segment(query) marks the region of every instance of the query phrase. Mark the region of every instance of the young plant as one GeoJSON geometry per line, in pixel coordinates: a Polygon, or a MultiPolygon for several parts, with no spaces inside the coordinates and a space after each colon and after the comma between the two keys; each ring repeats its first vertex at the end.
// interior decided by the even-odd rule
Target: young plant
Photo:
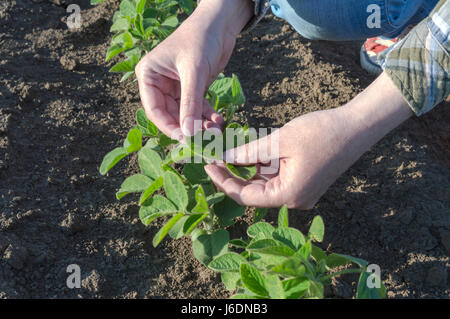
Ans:
{"type": "Polygon", "coordinates": [[[367,271],[368,261],[345,255],[332,253],[328,255],[321,249],[313,244],[313,242],[322,242],[324,234],[324,225],[321,216],[314,217],[307,236],[296,229],[288,226],[288,212],[285,205],[279,212],[278,227],[274,227],[268,223],[259,222],[252,225],[247,229],[248,240],[231,240],[229,246],[242,250],[241,254],[231,250],[215,258],[209,263],[208,267],[221,273],[222,280],[227,289],[237,293],[231,298],[244,299],[268,298],[279,299],[324,298],[324,285],[330,285],[333,277],[353,273],[360,273],[357,291],[357,298],[384,298],[386,292],[381,280],[377,279],[380,284],[380,288],[369,288],[367,282],[370,275],[372,280],[377,275],[367,271]],[[338,271],[333,270],[339,267],[346,266],[354,263],[355,268],[348,268],[338,271]]]}
{"type": "MultiPolygon", "coordinates": [[[[106,61],[110,60],[117,55],[121,54],[126,58],[113,66],[109,72],[115,72],[124,73],[121,82],[126,80],[133,76],[135,67],[141,58],[142,54],[148,53],[173,32],[179,25],[182,18],[192,13],[197,3],[192,0],[123,0],[120,5],[120,9],[116,11],[113,17],[113,22],[110,31],[114,33],[110,46],[106,54],[106,61]]],[[[98,4],[105,0],[91,0],[91,4],[98,4]]]]}
{"type": "MultiPolygon", "coordinates": [[[[245,207],[240,206],[224,194],[218,191],[205,171],[204,166],[209,159],[221,160],[221,148],[218,153],[205,152],[209,145],[204,142],[201,131],[197,144],[197,135],[183,143],[179,143],[162,134],[152,122],[147,118],[143,109],[139,109],[136,114],[136,126],[130,130],[122,146],[115,149],[106,155],[100,167],[100,173],[104,175],[121,160],[128,155],[137,152],[140,173],[126,178],[116,196],[118,200],[131,193],[141,193],[139,200],[141,221],[147,226],[159,217],[170,217],[154,238],[153,243],[155,247],[168,235],[174,239],[178,239],[185,235],[190,235],[193,240],[194,254],[196,258],[206,265],[228,247],[229,235],[224,228],[234,224],[234,218],[244,215],[245,207]]],[[[228,78],[221,75],[208,91],[208,100],[228,119],[233,116],[239,105],[245,101],[241,86],[236,76],[228,78]]],[[[244,179],[252,178],[256,173],[256,167],[238,167],[227,165],[232,173],[244,179]]],[[[236,123],[231,123],[226,127],[231,128],[239,135],[237,139],[244,143],[248,142],[247,127],[243,127],[236,123]]],[[[225,143],[234,148],[236,143],[225,143]]]]}
{"type": "MultiPolygon", "coordinates": [[[[147,118],[143,109],[136,111],[136,126],[129,131],[123,145],[114,149],[105,156],[100,167],[100,173],[104,175],[121,160],[128,155],[137,152],[140,173],[129,177],[124,181],[116,195],[118,200],[131,193],[139,193],[140,219],[147,226],[159,218],[166,218],[165,222],[153,239],[153,245],[157,247],[168,234],[174,240],[186,235],[191,237],[194,256],[209,268],[222,273],[222,279],[227,289],[238,291],[234,298],[323,298],[323,286],[330,283],[332,277],[342,274],[356,272],[362,273],[358,289],[358,297],[384,297],[384,287],[373,290],[362,284],[370,275],[364,270],[368,262],[348,256],[335,254],[328,255],[311,243],[323,239],[323,223],[320,217],[315,217],[308,236],[293,228],[289,228],[287,210],[284,206],[280,212],[278,229],[260,221],[265,217],[267,209],[255,209],[255,223],[248,230],[249,240],[231,240],[226,228],[234,224],[234,219],[244,214],[245,209],[224,194],[218,191],[205,171],[203,166],[209,161],[222,159],[221,155],[224,150],[247,143],[257,137],[251,135],[247,125],[243,126],[232,122],[236,110],[246,102],[239,79],[234,75],[230,78],[221,74],[208,90],[206,97],[215,110],[224,116],[226,129],[233,129],[234,135],[223,134],[221,147],[211,150],[206,143],[202,131],[182,145],[165,135],[147,118]],[[359,268],[330,273],[333,268],[354,262],[359,268]],[[240,248],[244,250],[240,255],[229,248],[240,248]]],[[[114,14],[111,32],[115,32],[106,56],[107,61],[120,54],[126,59],[114,65],[109,71],[123,73],[122,82],[134,75],[134,69],[144,53],[148,53],[175,30],[182,16],[192,13],[196,3],[191,0],[123,0],[118,11],[114,14]]],[[[227,163],[226,167],[234,176],[246,180],[253,178],[257,172],[255,166],[241,167],[227,163]]],[[[97,4],[105,0],[91,0],[91,4],[97,4]]]]}

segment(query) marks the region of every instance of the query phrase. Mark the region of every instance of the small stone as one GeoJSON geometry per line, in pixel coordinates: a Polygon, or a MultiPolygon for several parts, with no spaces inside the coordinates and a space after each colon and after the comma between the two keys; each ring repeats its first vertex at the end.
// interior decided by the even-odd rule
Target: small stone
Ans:
{"type": "Polygon", "coordinates": [[[74,58],[66,56],[62,56],[60,59],[60,62],[63,67],[68,70],[71,71],[75,69],[77,65],[77,61],[74,58]]]}
{"type": "Polygon", "coordinates": [[[448,275],[447,270],[445,266],[437,265],[435,265],[430,268],[427,274],[427,276],[425,280],[425,284],[428,286],[433,287],[445,287],[447,284],[448,275]]]}
{"type": "Polygon", "coordinates": [[[22,269],[28,257],[28,252],[26,248],[16,245],[11,244],[6,249],[4,253],[4,257],[3,257],[9,265],[13,268],[18,270],[22,269]]]}

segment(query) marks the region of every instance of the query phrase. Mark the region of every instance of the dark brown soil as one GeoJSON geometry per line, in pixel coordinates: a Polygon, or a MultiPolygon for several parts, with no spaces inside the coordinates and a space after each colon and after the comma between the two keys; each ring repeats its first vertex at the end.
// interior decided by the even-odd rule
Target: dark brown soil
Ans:
{"type": "MultiPolygon", "coordinates": [[[[90,7],[87,0],[11,0],[0,3],[0,298],[91,298],[220,298],[228,296],[217,275],[207,270],[191,256],[189,239],[174,242],[166,241],[158,250],[152,247],[151,240],[159,225],[146,229],[138,220],[138,208],[133,200],[116,201],[114,195],[125,176],[138,170],[133,160],[123,162],[105,178],[97,173],[103,155],[119,144],[134,121],[134,112],[140,105],[136,85],[119,84],[119,76],[107,72],[112,63],[105,63],[104,58],[111,35],[108,30],[119,1],[109,1],[97,7],[90,7]],[[66,25],[66,6],[70,3],[81,4],[83,25],[80,31],[70,32],[66,25]],[[71,264],[80,264],[83,279],[82,289],[66,288],[66,267],[71,264]]],[[[443,104],[426,116],[408,121],[367,152],[352,168],[333,185],[311,212],[292,212],[292,224],[304,231],[315,214],[323,215],[326,225],[325,250],[358,256],[380,265],[389,298],[448,298],[450,294],[448,274],[450,242],[450,201],[449,104],[443,104]]],[[[267,16],[256,30],[240,38],[226,73],[239,75],[248,99],[243,114],[251,126],[281,126],[292,118],[316,110],[343,105],[374,80],[359,67],[358,55],[360,43],[311,42],[302,38],[280,20],[267,16]]],[[[354,277],[350,276],[336,282],[328,292],[329,297],[351,297],[354,293],[354,277]]],[[[234,235],[241,236],[248,218],[243,218],[233,230],[234,235]]],[[[272,221],[276,215],[273,210],[266,219],[272,221]]]]}

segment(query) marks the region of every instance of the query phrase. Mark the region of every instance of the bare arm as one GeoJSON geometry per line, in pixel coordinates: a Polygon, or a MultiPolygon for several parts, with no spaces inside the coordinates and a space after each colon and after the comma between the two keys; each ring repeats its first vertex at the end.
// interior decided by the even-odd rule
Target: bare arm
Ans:
{"type": "Polygon", "coordinates": [[[279,140],[272,135],[235,149],[226,155],[226,160],[237,164],[248,165],[278,159],[279,169],[276,174],[265,176],[246,182],[236,179],[220,165],[210,165],[205,168],[217,187],[245,206],[270,207],[278,207],[286,203],[291,208],[311,209],[329,187],[342,174],[373,145],[401,123],[410,117],[413,113],[399,91],[387,75],[383,73],[372,85],[346,105],[335,109],[310,113],[293,120],[279,130],[279,140]],[[279,154],[274,152],[277,158],[260,155],[269,153],[264,149],[275,148],[278,140],[279,154]]]}

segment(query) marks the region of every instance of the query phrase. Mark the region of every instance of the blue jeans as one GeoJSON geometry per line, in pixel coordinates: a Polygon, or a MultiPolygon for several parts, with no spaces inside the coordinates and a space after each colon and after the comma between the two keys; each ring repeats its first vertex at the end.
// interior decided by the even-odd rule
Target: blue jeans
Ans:
{"type": "Polygon", "coordinates": [[[273,14],[286,20],[304,37],[314,40],[358,40],[378,36],[394,37],[399,35],[405,28],[412,24],[416,24],[428,16],[439,0],[271,0],[270,2],[273,14]]]}

